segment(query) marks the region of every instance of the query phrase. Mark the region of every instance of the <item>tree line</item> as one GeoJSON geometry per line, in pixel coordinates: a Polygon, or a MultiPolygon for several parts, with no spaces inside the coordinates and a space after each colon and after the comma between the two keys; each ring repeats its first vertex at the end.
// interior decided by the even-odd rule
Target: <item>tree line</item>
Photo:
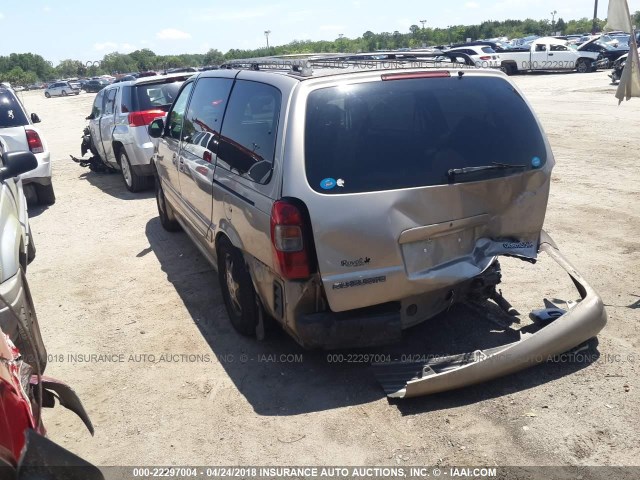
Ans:
{"type": "MultiPolygon", "coordinates": [[[[566,35],[587,33],[592,30],[593,22],[588,18],[566,21],[559,17],[554,23],[550,19],[537,20],[529,19],[521,20],[487,21],[477,25],[454,25],[447,28],[434,28],[411,25],[405,34],[398,31],[377,33],[367,31],[357,38],[342,37],[329,41],[295,40],[287,44],[250,50],[231,49],[224,54],[215,48],[204,54],[158,55],[148,49],[142,49],[126,54],[116,52],[107,54],[98,62],[83,62],[71,59],[62,60],[56,67],[41,56],[33,53],[13,54],[0,57],[0,81],[6,81],[18,85],[26,85],[59,78],[80,77],[154,70],[164,70],[177,67],[219,65],[228,60],[273,55],[334,52],[345,53],[368,52],[378,50],[388,50],[450,44],[471,39],[500,37],[519,38],[531,35],[544,36],[556,31],[566,35]]],[[[596,26],[598,31],[602,31],[607,21],[598,19],[596,26]]],[[[634,23],[640,26],[640,11],[634,13],[634,23]]]]}

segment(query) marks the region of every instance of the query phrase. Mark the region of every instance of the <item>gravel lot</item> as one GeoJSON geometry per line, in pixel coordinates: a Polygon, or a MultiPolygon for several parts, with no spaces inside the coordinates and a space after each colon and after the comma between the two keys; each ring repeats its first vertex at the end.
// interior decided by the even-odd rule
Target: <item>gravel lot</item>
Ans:
{"type": "MultiPolygon", "coordinates": [[[[39,253],[28,274],[51,360],[46,373],[69,382],[80,395],[94,423],[97,434],[92,439],[76,416],[59,407],[44,414],[50,437],[96,465],[448,465],[637,465],[640,457],[640,339],[640,179],[638,157],[640,150],[640,98],[619,106],[604,72],[589,74],[543,74],[515,77],[542,120],[557,160],[546,227],[568,258],[605,299],[610,322],[599,338],[599,346],[574,361],[551,363],[476,387],[408,401],[388,402],[367,364],[330,362],[325,352],[304,352],[284,333],[275,330],[264,343],[238,336],[228,323],[215,273],[183,233],[170,234],[161,229],[152,192],[129,194],[119,175],[94,174],[70,161],[69,154],[79,156],[80,139],[94,94],[46,99],[40,91],[22,95],[28,109],[39,114],[52,155],[57,203],[48,209],[31,208],[32,226],[39,253]],[[113,358],[89,358],[91,354],[109,355],[113,358]]],[[[412,332],[411,339],[393,350],[411,353],[455,353],[503,340],[509,335],[463,307],[457,307],[412,332]]],[[[505,261],[504,295],[522,312],[541,306],[543,297],[571,300],[576,296],[550,260],[544,259],[536,267],[505,261]]]]}

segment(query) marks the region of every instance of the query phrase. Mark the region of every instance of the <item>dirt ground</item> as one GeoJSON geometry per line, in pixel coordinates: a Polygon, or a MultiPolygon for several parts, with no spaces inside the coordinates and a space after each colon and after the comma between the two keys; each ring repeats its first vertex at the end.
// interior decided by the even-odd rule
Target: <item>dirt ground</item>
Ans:
{"type": "MultiPolygon", "coordinates": [[[[547,74],[514,77],[542,120],[557,159],[546,227],[569,259],[599,292],[607,305],[609,320],[596,348],[570,361],[550,363],[479,386],[409,401],[388,401],[367,364],[335,363],[323,352],[305,352],[279,330],[262,342],[238,336],[228,323],[215,273],[183,233],[169,234],[160,227],[153,193],[129,194],[119,175],[94,174],[70,161],[69,154],[79,155],[80,138],[94,95],[45,99],[41,91],[22,94],[28,109],[39,114],[52,155],[57,204],[47,209],[32,208],[32,226],[39,252],[28,273],[50,358],[47,373],[71,383],[81,397],[97,430],[93,439],[74,415],[59,407],[43,416],[52,439],[97,465],[638,465],[640,456],[640,283],[640,135],[640,98],[619,106],[604,72],[589,74],[547,74]]],[[[412,331],[398,351],[410,353],[455,353],[488,345],[509,335],[463,307],[457,307],[412,331]]],[[[543,259],[536,268],[519,262],[504,262],[504,295],[522,311],[542,306],[542,298],[576,299],[563,276],[558,282],[550,260],[543,259]]]]}

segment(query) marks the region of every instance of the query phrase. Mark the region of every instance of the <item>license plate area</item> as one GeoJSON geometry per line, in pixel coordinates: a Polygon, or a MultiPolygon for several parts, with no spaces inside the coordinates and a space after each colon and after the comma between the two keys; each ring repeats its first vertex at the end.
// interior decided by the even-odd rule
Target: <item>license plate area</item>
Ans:
{"type": "Polygon", "coordinates": [[[485,233],[487,215],[479,215],[479,216],[408,230],[401,235],[400,241],[405,269],[408,277],[419,276],[427,271],[460,258],[469,256],[473,253],[477,239],[485,233]]]}

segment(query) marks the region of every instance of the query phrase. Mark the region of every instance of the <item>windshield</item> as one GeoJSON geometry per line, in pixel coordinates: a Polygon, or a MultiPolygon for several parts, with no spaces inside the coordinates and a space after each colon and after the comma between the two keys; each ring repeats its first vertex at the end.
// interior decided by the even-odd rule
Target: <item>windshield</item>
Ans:
{"type": "Polygon", "coordinates": [[[599,42],[595,42],[595,43],[598,47],[602,47],[610,51],[615,49],[614,47],[608,44],[601,41],[597,41],[599,42]]]}
{"type": "Polygon", "coordinates": [[[24,126],[30,124],[19,102],[11,91],[4,89],[0,89],[0,128],[14,127],[19,126],[24,126]]]}
{"type": "Polygon", "coordinates": [[[365,192],[447,184],[450,169],[500,164],[525,166],[524,171],[543,164],[546,160],[546,146],[535,118],[523,99],[506,80],[498,78],[467,75],[461,79],[453,78],[403,79],[320,89],[310,93],[307,103],[305,142],[305,155],[307,179],[314,190],[329,194],[365,192]],[[327,180],[331,184],[342,188],[325,189],[327,180]]]}

